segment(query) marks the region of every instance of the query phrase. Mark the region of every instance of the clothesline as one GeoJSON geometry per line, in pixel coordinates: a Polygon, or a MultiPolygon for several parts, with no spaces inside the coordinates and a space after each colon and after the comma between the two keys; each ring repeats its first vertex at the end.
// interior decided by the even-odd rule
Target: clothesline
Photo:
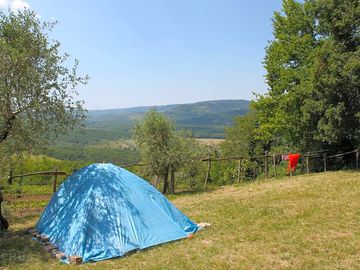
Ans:
{"type": "MultiPolygon", "coordinates": [[[[246,159],[256,159],[267,158],[280,157],[287,156],[291,154],[293,154],[296,152],[288,152],[290,153],[285,153],[281,154],[277,153],[271,154],[269,153],[264,155],[256,156],[248,156],[250,157],[244,156],[240,156],[220,157],[217,158],[215,157],[210,157],[201,159],[201,161],[210,161],[208,160],[215,161],[233,160],[246,159]]],[[[311,153],[315,153],[315,152],[303,153],[298,153],[298,152],[295,154],[300,154],[300,158],[302,157],[306,158],[307,157],[313,157],[311,158],[318,157],[325,157],[324,156],[324,155],[315,154],[311,154],[311,153]]],[[[352,151],[338,154],[330,156],[325,156],[326,158],[329,158],[336,157],[348,154],[355,153],[360,150],[354,150],[352,151]]],[[[320,151],[316,151],[319,153],[320,153],[320,151]]],[[[326,151],[322,151],[323,153],[326,151]]]]}

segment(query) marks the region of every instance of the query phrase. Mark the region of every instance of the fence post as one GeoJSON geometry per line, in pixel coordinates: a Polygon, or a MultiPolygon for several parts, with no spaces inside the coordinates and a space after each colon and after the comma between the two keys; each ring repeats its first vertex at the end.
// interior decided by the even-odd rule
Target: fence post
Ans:
{"type": "Polygon", "coordinates": [[[310,153],[308,152],[307,151],[306,162],[306,169],[308,175],[309,173],[309,157],[310,153]]]}
{"type": "Polygon", "coordinates": [[[277,155],[273,154],[273,162],[274,174],[275,178],[277,178],[277,174],[276,161],[276,156],[277,155]]]}
{"type": "Polygon", "coordinates": [[[256,174],[256,170],[255,166],[256,166],[253,162],[252,169],[252,174],[253,172],[252,176],[252,180],[255,180],[257,176],[256,174]]]}
{"type": "Polygon", "coordinates": [[[205,189],[207,188],[208,180],[210,175],[211,165],[211,155],[209,155],[208,165],[208,169],[206,175],[205,182],[204,186],[205,184],[205,189]]]}
{"type": "Polygon", "coordinates": [[[56,191],[57,179],[58,175],[57,171],[58,173],[58,169],[56,167],[53,180],[53,193],[57,192],[56,191]]]}
{"type": "Polygon", "coordinates": [[[265,163],[265,177],[268,178],[268,151],[265,151],[265,159],[264,157],[265,163]]]}
{"type": "Polygon", "coordinates": [[[242,157],[240,157],[238,161],[238,178],[237,183],[240,183],[241,178],[242,164],[242,157]]]}
{"type": "Polygon", "coordinates": [[[357,149],[356,154],[356,170],[359,170],[359,149],[357,149]]]}
{"type": "Polygon", "coordinates": [[[324,166],[323,164],[324,168],[324,172],[328,171],[327,170],[326,157],[326,153],[323,153],[323,160],[324,166]]]}
{"type": "Polygon", "coordinates": [[[12,184],[13,176],[13,170],[11,169],[9,174],[8,183],[10,186],[12,184]]]}

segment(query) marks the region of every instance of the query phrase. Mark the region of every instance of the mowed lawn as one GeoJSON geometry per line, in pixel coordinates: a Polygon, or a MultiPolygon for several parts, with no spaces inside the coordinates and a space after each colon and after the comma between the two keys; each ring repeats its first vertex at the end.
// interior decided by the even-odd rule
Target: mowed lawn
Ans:
{"type": "MultiPolygon", "coordinates": [[[[193,238],[166,244],[130,254],[126,257],[76,266],[76,269],[227,269],[360,269],[360,173],[352,172],[332,172],[276,180],[258,181],[231,187],[226,187],[203,193],[179,195],[172,198],[173,203],[196,222],[211,222],[211,227],[196,234],[193,238]]],[[[0,269],[73,269],[74,266],[64,265],[49,257],[38,243],[31,240],[25,230],[35,225],[37,217],[22,219],[14,219],[10,232],[0,235],[0,269]]]]}

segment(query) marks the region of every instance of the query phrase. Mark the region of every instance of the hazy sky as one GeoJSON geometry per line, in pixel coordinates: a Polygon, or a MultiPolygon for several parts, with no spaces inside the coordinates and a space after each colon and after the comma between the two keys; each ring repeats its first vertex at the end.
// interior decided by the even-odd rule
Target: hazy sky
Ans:
{"type": "Polygon", "coordinates": [[[253,97],[252,92],[263,93],[267,88],[264,79],[265,70],[262,65],[267,42],[272,39],[271,19],[274,11],[281,9],[281,0],[256,0],[252,1],[238,0],[105,0],[101,1],[79,0],[0,0],[0,7],[16,9],[26,6],[36,11],[42,20],[58,20],[59,24],[55,29],[53,37],[62,43],[62,48],[80,61],[80,72],[91,77],[89,84],[79,89],[81,98],[85,100],[87,109],[118,108],[136,106],[194,102],[203,100],[224,99],[249,99],[253,97]]]}

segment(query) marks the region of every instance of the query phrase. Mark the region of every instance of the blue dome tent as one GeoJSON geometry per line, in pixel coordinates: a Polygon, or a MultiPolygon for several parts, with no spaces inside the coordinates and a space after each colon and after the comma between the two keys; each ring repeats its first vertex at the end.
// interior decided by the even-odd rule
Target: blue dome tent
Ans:
{"type": "Polygon", "coordinates": [[[144,249],[159,244],[184,238],[198,230],[197,225],[190,220],[153,186],[133,173],[112,164],[93,164],[76,172],[65,181],[54,195],[38,221],[36,228],[39,233],[48,238],[49,242],[55,246],[68,257],[73,256],[80,256],[83,262],[96,261],[122,256],[126,253],[133,250],[144,249]]]}

